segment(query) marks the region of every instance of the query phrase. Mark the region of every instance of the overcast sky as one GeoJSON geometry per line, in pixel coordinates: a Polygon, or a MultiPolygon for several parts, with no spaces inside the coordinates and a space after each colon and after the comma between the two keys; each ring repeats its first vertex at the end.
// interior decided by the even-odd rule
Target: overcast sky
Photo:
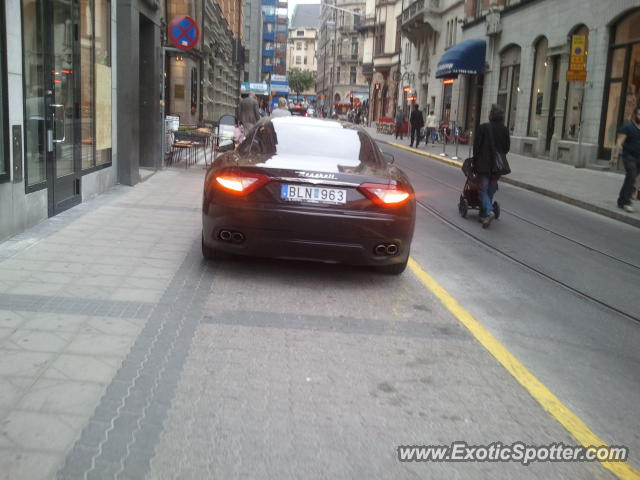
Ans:
{"type": "Polygon", "coordinates": [[[289,0],[288,3],[289,11],[288,9],[289,15],[289,19],[291,19],[293,14],[294,8],[296,4],[320,4],[320,0],[289,0]]]}

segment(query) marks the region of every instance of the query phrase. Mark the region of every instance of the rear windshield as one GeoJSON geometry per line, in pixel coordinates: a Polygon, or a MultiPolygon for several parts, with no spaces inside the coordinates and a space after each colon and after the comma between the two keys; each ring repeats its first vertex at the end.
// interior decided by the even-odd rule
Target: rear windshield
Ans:
{"type": "Polygon", "coordinates": [[[317,156],[338,159],[353,166],[360,164],[376,165],[381,161],[370,138],[362,132],[354,129],[345,128],[339,123],[313,119],[306,119],[301,122],[292,122],[292,117],[281,117],[257,127],[251,147],[251,153],[281,156],[317,156]]]}

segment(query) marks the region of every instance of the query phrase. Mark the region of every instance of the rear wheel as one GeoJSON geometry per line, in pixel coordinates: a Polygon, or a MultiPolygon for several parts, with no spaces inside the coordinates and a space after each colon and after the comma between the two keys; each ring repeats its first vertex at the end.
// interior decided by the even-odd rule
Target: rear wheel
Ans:
{"type": "Polygon", "coordinates": [[[464,197],[465,196],[460,196],[460,198],[458,206],[460,216],[464,218],[467,216],[468,210],[469,207],[468,202],[464,197]]]}
{"type": "Polygon", "coordinates": [[[388,265],[376,267],[377,271],[384,274],[393,275],[399,275],[404,272],[406,268],[408,263],[408,258],[404,262],[388,265]]]}
{"type": "Polygon", "coordinates": [[[212,247],[207,246],[204,241],[204,234],[201,240],[201,245],[202,253],[203,257],[207,260],[220,260],[227,257],[228,255],[212,247]]]}

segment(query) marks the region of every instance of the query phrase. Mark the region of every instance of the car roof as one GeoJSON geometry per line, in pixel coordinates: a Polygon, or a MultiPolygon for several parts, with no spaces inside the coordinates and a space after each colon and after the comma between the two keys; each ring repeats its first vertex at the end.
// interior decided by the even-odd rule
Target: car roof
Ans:
{"type": "Polygon", "coordinates": [[[309,126],[329,128],[345,128],[345,125],[337,121],[307,117],[297,116],[286,116],[269,119],[274,125],[283,124],[291,124],[309,126]]]}

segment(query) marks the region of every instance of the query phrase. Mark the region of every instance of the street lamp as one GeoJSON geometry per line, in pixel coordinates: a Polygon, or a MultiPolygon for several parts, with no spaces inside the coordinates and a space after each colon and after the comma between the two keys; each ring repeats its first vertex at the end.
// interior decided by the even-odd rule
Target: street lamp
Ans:
{"type": "Polygon", "coordinates": [[[415,74],[409,71],[406,71],[400,75],[400,71],[396,71],[395,79],[400,85],[401,89],[403,93],[403,109],[406,110],[406,104],[405,106],[406,98],[406,93],[403,87],[405,78],[406,78],[408,86],[412,86],[414,84],[415,74]]]}

